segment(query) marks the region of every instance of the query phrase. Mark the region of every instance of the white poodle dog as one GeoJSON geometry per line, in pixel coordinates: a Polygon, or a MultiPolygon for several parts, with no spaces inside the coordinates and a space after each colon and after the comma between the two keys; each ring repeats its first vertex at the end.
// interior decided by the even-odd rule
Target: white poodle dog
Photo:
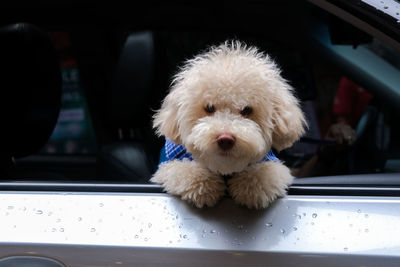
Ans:
{"type": "Polygon", "coordinates": [[[164,100],[161,108],[154,116],[154,125],[158,134],[166,137],[167,145],[172,149],[166,153],[168,158],[178,154],[176,159],[160,164],[158,171],[152,176],[151,181],[162,185],[169,194],[177,195],[198,207],[213,206],[227,191],[236,202],[249,208],[265,208],[278,197],[285,195],[287,187],[291,184],[293,178],[288,168],[281,163],[271,152],[272,147],[279,151],[292,145],[303,134],[306,122],[298,101],[293,95],[291,86],[280,76],[280,71],[275,63],[266,55],[254,48],[237,41],[223,44],[195,57],[187,62],[175,77],[169,93],[164,100]]]}

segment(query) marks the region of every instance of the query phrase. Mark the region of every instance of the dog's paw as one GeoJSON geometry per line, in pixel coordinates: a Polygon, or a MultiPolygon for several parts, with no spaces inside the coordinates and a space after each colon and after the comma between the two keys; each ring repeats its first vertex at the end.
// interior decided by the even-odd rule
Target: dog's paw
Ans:
{"type": "Polygon", "coordinates": [[[237,174],[232,179],[228,180],[229,192],[233,199],[238,203],[252,209],[260,209],[268,207],[269,205],[279,197],[284,196],[288,187],[292,182],[293,178],[288,168],[280,163],[271,161],[254,165],[237,174]]]}
{"type": "Polygon", "coordinates": [[[218,175],[211,172],[201,165],[194,161],[182,160],[184,161],[172,161],[161,165],[159,169],[151,179],[152,182],[160,184],[164,187],[165,191],[173,195],[178,195],[184,200],[199,208],[206,206],[210,207],[215,205],[222,196],[224,195],[226,187],[222,178],[218,175]]]}

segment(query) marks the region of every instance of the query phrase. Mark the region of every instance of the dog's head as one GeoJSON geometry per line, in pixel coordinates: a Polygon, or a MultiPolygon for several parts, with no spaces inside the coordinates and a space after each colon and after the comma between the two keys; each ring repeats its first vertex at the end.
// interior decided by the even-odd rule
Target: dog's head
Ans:
{"type": "Polygon", "coordinates": [[[183,144],[196,160],[203,163],[212,171],[224,174],[228,174],[240,171],[250,164],[260,161],[272,147],[279,150],[289,147],[303,134],[306,123],[298,102],[292,93],[292,88],[280,75],[279,69],[268,56],[258,52],[256,48],[246,46],[239,42],[232,42],[215,47],[191,60],[187,61],[181,70],[175,77],[170,92],[164,100],[161,108],[154,116],[154,126],[159,134],[178,144],[183,144]]]}

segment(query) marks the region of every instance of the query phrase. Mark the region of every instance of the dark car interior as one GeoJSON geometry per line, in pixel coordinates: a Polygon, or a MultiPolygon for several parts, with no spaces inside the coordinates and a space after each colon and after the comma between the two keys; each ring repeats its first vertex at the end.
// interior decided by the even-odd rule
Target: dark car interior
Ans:
{"type": "Polygon", "coordinates": [[[276,154],[293,169],[302,168],[323,147],[325,151],[314,168],[304,177],[355,174],[399,172],[400,144],[397,138],[400,128],[398,122],[400,95],[391,84],[382,82],[385,78],[378,72],[374,73],[357,65],[357,53],[365,51],[396,74],[400,67],[400,58],[397,51],[350,24],[306,1],[286,1],[273,1],[223,2],[219,4],[204,2],[189,5],[183,2],[151,2],[135,7],[113,4],[102,4],[89,1],[82,3],[71,1],[62,1],[52,4],[46,1],[25,7],[9,6],[0,10],[0,28],[2,99],[1,177],[6,182],[70,182],[146,184],[157,166],[164,139],[156,136],[151,125],[152,116],[166,94],[172,79],[182,62],[210,46],[220,44],[226,40],[239,39],[270,54],[281,67],[283,76],[291,82],[311,122],[309,132],[293,148],[276,154]],[[340,145],[323,137],[336,119],[331,111],[339,83],[344,76],[373,95],[354,126],[357,138],[350,146],[340,145]],[[330,38],[327,47],[319,43],[320,29],[325,27],[330,38]],[[336,53],[336,47],[345,47],[350,51],[348,57],[336,53]]]}

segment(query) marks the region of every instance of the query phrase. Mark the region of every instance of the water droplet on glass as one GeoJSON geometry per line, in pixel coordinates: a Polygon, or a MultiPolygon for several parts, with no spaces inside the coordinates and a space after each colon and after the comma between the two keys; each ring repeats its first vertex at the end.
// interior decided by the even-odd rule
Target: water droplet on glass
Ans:
{"type": "Polygon", "coordinates": [[[203,232],[204,233],[206,233],[208,231],[204,229],[203,232]]]}
{"type": "Polygon", "coordinates": [[[99,203],[99,207],[103,207],[105,205],[103,203],[99,203]]]}
{"type": "Polygon", "coordinates": [[[361,213],[361,209],[359,209],[358,208],[357,213],[361,213]]]}
{"type": "Polygon", "coordinates": [[[59,230],[60,232],[64,232],[64,228],[60,228],[59,230]]]}
{"type": "Polygon", "coordinates": [[[306,215],[306,213],[303,213],[304,218],[306,215]]]}
{"type": "Polygon", "coordinates": [[[148,241],[148,240],[147,236],[145,239],[144,237],[144,241],[148,241]]]}
{"type": "Polygon", "coordinates": [[[210,233],[216,233],[216,230],[211,230],[210,233]]]}
{"type": "Polygon", "coordinates": [[[265,226],[268,227],[272,227],[274,225],[271,223],[266,223],[265,226]]]}
{"type": "Polygon", "coordinates": [[[255,240],[257,238],[254,236],[250,239],[255,240]]]}
{"type": "Polygon", "coordinates": [[[366,228],[364,231],[366,233],[370,232],[368,231],[370,230],[366,228]]]}
{"type": "Polygon", "coordinates": [[[239,229],[243,229],[245,227],[243,225],[239,225],[238,228],[239,229]]]}
{"type": "Polygon", "coordinates": [[[78,221],[82,221],[82,217],[78,217],[77,219],[78,221]]]}
{"type": "Polygon", "coordinates": [[[152,224],[150,223],[148,223],[148,228],[151,228],[152,226],[152,224]]]}
{"type": "Polygon", "coordinates": [[[330,218],[332,214],[330,213],[328,213],[328,215],[330,218]]]}
{"type": "Polygon", "coordinates": [[[399,12],[396,12],[396,15],[399,15],[399,12]]]}
{"type": "Polygon", "coordinates": [[[56,221],[56,223],[60,223],[61,221],[61,219],[59,217],[56,221]]]}
{"type": "Polygon", "coordinates": [[[364,217],[367,218],[370,216],[367,214],[365,214],[364,217]]]}
{"type": "Polygon", "coordinates": [[[90,230],[91,232],[95,232],[97,230],[95,228],[91,228],[90,230]]]}
{"type": "Polygon", "coordinates": [[[184,236],[183,234],[183,238],[186,239],[187,237],[186,233],[184,236]]]}
{"type": "Polygon", "coordinates": [[[136,238],[134,239],[136,239],[140,236],[136,234],[134,237],[136,238]]]}
{"type": "Polygon", "coordinates": [[[348,251],[348,248],[347,247],[343,247],[345,248],[342,250],[347,251],[348,251]]]}
{"type": "Polygon", "coordinates": [[[140,229],[140,233],[143,233],[143,229],[140,229]]]}
{"type": "Polygon", "coordinates": [[[384,9],[388,9],[388,6],[384,6],[384,9]]]}
{"type": "Polygon", "coordinates": [[[50,231],[55,232],[58,230],[56,228],[51,228],[53,229],[50,231]]]}
{"type": "Polygon", "coordinates": [[[314,212],[312,215],[312,218],[316,218],[317,216],[316,212],[315,214],[314,212]]]}
{"type": "Polygon", "coordinates": [[[314,222],[311,222],[311,225],[314,225],[314,222]]]}
{"type": "Polygon", "coordinates": [[[37,209],[36,214],[39,215],[43,214],[43,211],[42,210],[38,210],[37,209]]]}
{"type": "Polygon", "coordinates": [[[293,231],[297,231],[298,228],[297,227],[293,227],[293,231]]]}
{"type": "Polygon", "coordinates": [[[202,238],[205,238],[205,234],[202,234],[202,238]]]}
{"type": "Polygon", "coordinates": [[[280,232],[283,234],[286,232],[285,229],[281,229],[280,232]]]}

